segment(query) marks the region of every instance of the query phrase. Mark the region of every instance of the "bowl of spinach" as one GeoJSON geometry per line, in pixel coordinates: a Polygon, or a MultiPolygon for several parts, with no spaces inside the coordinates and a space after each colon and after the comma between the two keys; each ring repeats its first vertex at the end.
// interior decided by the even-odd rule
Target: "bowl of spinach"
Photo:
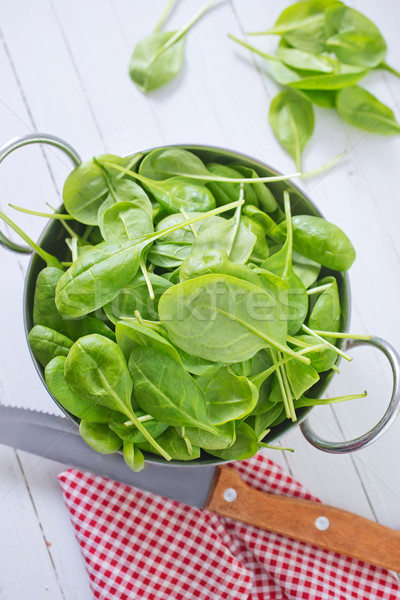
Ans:
{"type": "MultiPolygon", "coordinates": [[[[33,252],[26,279],[24,304],[26,333],[33,360],[41,380],[60,409],[79,426],[82,437],[91,447],[102,453],[122,452],[126,462],[134,471],[143,468],[144,460],[166,463],[199,464],[247,459],[263,447],[270,447],[289,430],[301,423],[313,406],[330,402],[321,397],[345,352],[350,304],[347,272],[355,258],[355,251],[344,231],[324,219],[310,199],[287,178],[261,162],[237,152],[205,146],[166,146],[123,157],[104,155],[82,162],[70,146],[51,136],[29,136],[11,144],[0,160],[18,145],[40,141],[61,147],[75,164],[64,184],[62,208],[53,213],[35,213],[50,219],[37,245],[2,212],[0,217],[26,241],[33,252]]],[[[15,251],[29,251],[2,236],[0,242],[15,251]]]]}

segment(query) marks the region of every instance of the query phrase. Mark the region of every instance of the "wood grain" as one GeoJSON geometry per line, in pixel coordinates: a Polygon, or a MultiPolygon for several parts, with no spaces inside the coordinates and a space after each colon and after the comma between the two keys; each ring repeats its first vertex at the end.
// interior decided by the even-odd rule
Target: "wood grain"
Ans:
{"type": "Polygon", "coordinates": [[[356,558],[395,571],[400,571],[400,532],[391,529],[347,511],[313,501],[260,492],[245,484],[234,469],[227,467],[219,467],[219,472],[205,508],[220,515],[232,518],[250,525],[356,558]],[[229,501],[229,494],[233,495],[229,501]],[[319,529],[318,522],[322,524],[319,529]]]}

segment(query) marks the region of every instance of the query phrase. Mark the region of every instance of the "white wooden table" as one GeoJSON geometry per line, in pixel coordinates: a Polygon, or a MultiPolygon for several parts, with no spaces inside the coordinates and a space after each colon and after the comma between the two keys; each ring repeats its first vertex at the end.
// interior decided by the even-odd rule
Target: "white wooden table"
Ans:
{"type": "MultiPolygon", "coordinates": [[[[222,3],[199,22],[187,38],[185,66],[181,75],[168,87],[144,97],[131,82],[126,69],[135,43],[153,29],[165,0],[2,0],[0,7],[1,44],[0,49],[0,144],[17,135],[37,131],[51,133],[66,139],[85,158],[106,152],[125,154],[163,144],[194,143],[221,146],[251,154],[285,172],[293,172],[293,164],[275,140],[267,122],[269,104],[277,89],[260,61],[226,38],[229,32],[241,38],[244,32],[270,26],[288,1],[238,0],[222,3]]],[[[400,349],[400,323],[398,308],[400,272],[399,205],[400,137],[373,136],[342,123],[332,111],[318,109],[315,134],[304,155],[304,170],[314,169],[347,148],[348,154],[330,173],[300,182],[326,217],[343,228],[355,245],[358,257],[350,272],[352,295],[352,332],[378,334],[400,349]]],[[[55,476],[65,467],[0,445],[0,600],[45,599],[87,600],[92,597],[83,563],[55,476]]],[[[298,428],[283,439],[283,443],[296,449],[295,454],[268,451],[268,455],[327,503],[347,509],[400,530],[400,419],[384,437],[356,455],[338,456],[318,452],[304,440],[298,428]]],[[[1,316],[0,402],[55,412],[55,407],[41,384],[30,359],[23,330],[22,313],[23,282],[29,258],[0,249],[1,316]]],[[[329,386],[330,396],[369,390],[366,399],[313,411],[312,423],[319,432],[334,440],[352,437],[369,429],[384,412],[392,388],[388,364],[372,350],[360,349],[329,386]]],[[[62,183],[71,168],[59,153],[32,146],[13,154],[0,167],[0,208],[11,214],[8,201],[42,210],[46,201],[59,205],[62,183]]],[[[388,43],[388,62],[400,69],[400,24],[397,0],[354,0],[350,4],[367,14],[380,27],[388,43]]],[[[399,115],[400,80],[382,71],[369,75],[364,84],[399,115]]],[[[200,0],[181,0],[167,23],[172,30],[188,19],[201,4],[200,0]]],[[[36,239],[44,225],[40,219],[16,213],[12,217],[36,239]]],[[[252,38],[257,45],[273,52],[276,38],[252,38]]]]}

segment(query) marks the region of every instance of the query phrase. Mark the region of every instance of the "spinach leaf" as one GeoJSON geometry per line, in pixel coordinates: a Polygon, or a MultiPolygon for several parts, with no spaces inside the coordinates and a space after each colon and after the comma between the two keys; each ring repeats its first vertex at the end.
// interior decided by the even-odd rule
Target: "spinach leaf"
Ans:
{"type": "Polygon", "coordinates": [[[110,430],[107,424],[101,423],[94,423],[84,420],[82,420],[80,424],[79,431],[82,438],[88,445],[96,451],[102,454],[111,454],[116,452],[121,448],[122,440],[114,432],[110,430]]]}
{"type": "Polygon", "coordinates": [[[279,93],[273,100],[270,107],[269,120],[274,133],[278,140],[285,149],[294,159],[297,169],[301,171],[301,155],[304,148],[311,137],[314,127],[314,115],[312,105],[306,98],[292,90],[288,89],[279,93]]]}
{"type": "Polygon", "coordinates": [[[386,53],[386,45],[385,41],[376,25],[364,15],[354,9],[344,5],[333,5],[325,11],[325,22],[328,39],[326,41],[326,45],[328,49],[333,51],[341,62],[353,65],[357,65],[369,68],[375,68],[384,60],[386,53]]]}
{"type": "Polygon", "coordinates": [[[143,454],[140,449],[131,442],[124,440],[123,445],[123,454],[125,462],[129,468],[135,472],[140,472],[144,467],[144,458],[143,454]]]}
{"type": "Polygon", "coordinates": [[[235,263],[228,258],[226,252],[216,249],[212,249],[192,254],[182,262],[180,269],[180,280],[183,281],[204,275],[214,273],[219,273],[229,275],[236,278],[245,280],[256,285],[261,285],[259,278],[249,266],[235,263]]]}
{"type": "MultiPolygon", "coordinates": [[[[114,418],[109,420],[109,428],[113,431],[125,442],[135,443],[141,443],[146,441],[146,439],[133,423],[128,422],[125,416],[114,413],[114,418]]],[[[161,422],[140,410],[138,408],[135,412],[138,419],[149,434],[155,439],[161,435],[168,427],[168,425],[161,422]]]]}
{"type": "Polygon", "coordinates": [[[284,367],[288,378],[291,390],[296,400],[300,398],[309,388],[319,381],[319,376],[316,370],[310,365],[305,365],[291,359],[284,367]]]}
{"type": "MultiPolygon", "coordinates": [[[[190,453],[186,443],[182,437],[177,432],[174,428],[170,427],[162,434],[157,439],[162,447],[171,457],[174,460],[186,461],[193,460],[200,457],[200,448],[193,445],[190,449],[190,453]]],[[[147,442],[139,444],[139,447],[144,451],[156,453],[147,442]]]]}
{"type": "Polygon", "coordinates": [[[148,274],[154,294],[154,299],[150,298],[145,277],[142,273],[137,273],[128,285],[121,289],[116,297],[108,304],[103,306],[108,318],[115,324],[120,320],[125,318],[134,317],[135,311],[138,311],[143,319],[158,320],[157,304],[162,294],[173,285],[168,280],[153,273],[148,274]]]}
{"type": "MultiPolygon", "coordinates": [[[[109,189],[100,166],[96,163],[96,159],[91,159],[82,163],[71,172],[64,183],[63,192],[63,197],[64,205],[68,213],[77,220],[88,225],[97,225],[98,219],[98,211],[101,205],[106,199],[109,193],[109,189]]],[[[141,154],[134,155],[136,156],[124,158],[112,155],[102,155],[98,157],[98,161],[108,160],[131,169],[134,168],[142,156],[141,154]]],[[[117,171],[115,178],[120,178],[124,175],[117,171]]]]}
{"type": "Polygon", "coordinates": [[[34,325],[43,325],[59,332],[74,341],[81,337],[90,333],[98,333],[111,339],[115,338],[113,331],[102,321],[96,317],[87,316],[83,318],[75,320],[65,320],[58,311],[55,302],[55,298],[56,288],[58,281],[64,272],[62,270],[51,267],[45,267],[39,274],[36,283],[33,307],[33,319],[34,325]]]}
{"type": "Polygon", "coordinates": [[[303,323],[307,314],[308,306],[308,299],[305,288],[302,282],[293,271],[292,262],[293,237],[292,220],[290,209],[290,203],[288,193],[284,192],[287,229],[287,234],[285,243],[281,249],[262,263],[261,267],[282,279],[286,289],[279,291],[278,302],[286,309],[287,325],[287,331],[291,335],[297,332],[303,323]]]}
{"type": "MultiPolygon", "coordinates": [[[[304,256],[316,262],[333,270],[344,271],[350,268],[354,261],[356,256],[354,248],[350,240],[340,228],[332,223],[322,218],[310,215],[296,215],[292,217],[293,237],[293,245],[295,250],[304,256]]],[[[286,231],[286,222],[282,222],[273,232],[275,237],[279,239],[283,239],[286,231]]]]}
{"type": "MultiPolygon", "coordinates": [[[[66,382],[64,372],[66,356],[55,356],[47,365],[45,369],[45,376],[46,384],[51,393],[62,406],[71,413],[76,416],[87,421],[99,423],[109,423],[112,418],[117,418],[118,413],[101,405],[96,405],[75,393],[71,390],[66,382]]],[[[126,421],[126,415],[122,418],[126,421]]]]}
{"type": "Polygon", "coordinates": [[[149,214],[134,202],[130,201],[120,201],[108,207],[103,213],[99,221],[99,226],[104,240],[109,241],[121,240],[122,241],[134,240],[140,237],[153,232],[153,227],[152,214],[149,214]]]}
{"type": "Polygon", "coordinates": [[[292,46],[310,52],[323,52],[325,48],[326,33],[325,24],[325,10],[330,5],[342,4],[333,0],[304,0],[306,1],[297,2],[283,11],[272,28],[260,33],[263,34],[276,34],[283,35],[285,40],[292,46]]]}
{"type": "Polygon", "coordinates": [[[207,416],[205,399],[200,387],[177,360],[155,348],[148,350],[141,348],[133,348],[129,360],[129,370],[132,377],[135,397],[142,409],[154,417],[169,425],[180,427],[196,427],[215,433],[215,429],[210,422],[207,416]]]}
{"type": "Polygon", "coordinates": [[[177,349],[182,364],[186,370],[193,375],[201,376],[204,375],[209,376],[213,375],[222,367],[222,363],[210,361],[193,355],[186,352],[181,349],[177,349]]]}
{"type": "Polygon", "coordinates": [[[62,316],[73,318],[81,317],[112,301],[119,291],[129,283],[135,275],[139,267],[140,257],[143,246],[133,241],[127,242],[105,242],[96,246],[78,258],[59,280],[56,290],[56,306],[62,316]]]}
{"type": "Polygon", "coordinates": [[[196,428],[185,428],[185,435],[193,445],[203,448],[206,450],[213,449],[219,450],[220,449],[225,449],[233,445],[236,439],[235,423],[231,421],[215,428],[218,433],[212,433],[196,428]]]}
{"type": "Polygon", "coordinates": [[[165,327],[169,337],[174,344],[185,351],[205,359],[229,363],[242,361],[252,357],[262,348],[270,345],[278,348],[287,353],[288,349],[285,343],[286,337],[286,326],[280,307],[268,293],[251,283],[227,275],[211,274],[177,284],[165,292],[159,301],[159,312],[160,320],[165,327]]]}
{"type": "Polygon", "coordinates": [[[342,90],[337,94],[336,101],[336,108],[341,118],[352,125],[371,132],[385,135],[400,134],[400,125],[397,121],[393,112],[390,108],[382,103],[374,96],[364,89],[358,86],[352,86],[342,90]]]}
{"type": "MultiPolygon", "coordinates": [[[[311,362],[311,365],[318,373],[326,371],[332,368],[332,366],[336,363],[337,357],[337,353],[331,347],[327,346],[324,348],[319,347],[312,352],[308,352],[307,355],[311,362]]],[[[300,343],[304,343],[311,347],[316,346],[316,340],[313,336],[305,335],[300,335],[295,337],[300,343]]],[[[300,349],[300,345],[296,347],[300,349]]]]}
{"type": "Polygon", "coordinates": [[[341,65],[339,70],[333,73],[311,75],[292,82],[288,84],[290,87],[301,90],[338,90],[356,83],[367,74],[368,70],[361,67],[346,65],[341,65]]]}
{"type": "Polygon", "coordinates": [[[143,348],[150,351],[154,349],[169,355],[176,361],[180,362],[180,356],[177,350],[161,335],[149,327],[140,323],[130,322],[119,322],[116,326],[116,337],[118,345],[121,348],[126,360],[128,361],[132,351],[137,348],[143,348]]]}
{"type": "Polygon", "coordinates": [[[290,67],[299,70],[316,71],[325,73],[329,73],[335,70],[337,63],[328,55],[313,53],[291,47],[286,41],[282,39],[279,44],[278,49],[278,55],[285,64],[290,67]]]}
{"type": "Polygon", "coordinates": [[[231,219],[222,221],[214,226],[209,227],[200,232],[198,236],[194,241],[191,247],[191,254],[196,254],[215,249],[225,252],[230,260],[236,263],[243,264],[247,261],[252,252],[257,239],[255,235],[246,227],[241,218],[241,207],[239,206],[231,219]]]}
{"type": "MultiPolygon", "coordinates": [[[[229,203],[239,199],[241,191],[240,184],[221,182],[210,182],[208,186],[216,200],[218,205],[221,205],[229,203]]],[[[237,170],[235,166],[229,166],[214,162],[212,163],[207,163],[206,167],[211,174],[231,179],[240,179],[244,176],[237,170]]],[[[244,193],[245,201],[250,204],[258,204],[257,196],[252,184],[244,184],[244,193]]],[[[254,176],[253,172],[244,174],[246,178],[250,178],[254,176]]]]}
{"type": "Polygon", "coordinates": [[[28,335],[28,340],[32,351],[37,360],[45,367],[55,356],[67,356],[73,344],[72,340],[60,333],[48,327],[40,325],[35,325],[30,331],[28,335]]]}
{"type": "Polygon", "coordinates": [[[136,46],[132,55],[129,67],[129,72],[132,80],[142,92],[147,92],[158,88],[164,85],[173,79],[180,71],[182,67],[184,56],[184,39],[189,30],[212,5],[213,0],[205,5],[191,18],[187,24],[177,31],[171,32],[163,32],[157,31],[141,40],[136,46]]]}
{"type": "Polygon", "coordinates": [[[340,329],[340,323],[341,311],[339,293],[336,279],[331,276],[323,279],[318,282],[318,285],[323,285],[326,283],[331,283],[330,287],[322,292],[317,299],[308,318],[308,326],[312,329],[325,331],[338,332],[340,329]]]}
{"type": "Polygon", "coordinates": [[[236,440],[231,446],[225,449],[208,449],[209,454],[225,460],[244,460],[251,457],[258,451],[259,447],[256,434],[252,428],[245,423],[239,425],[236,431],[236,440]]]}
{"type": "Polygon", "coordinates": [[[136,425],[155,450],[162,452],[167,461],[171,458],[162,450],[138,420],[132,408],[131,397],[133,384],[122,351],[118,345],[107,338],[94,334],[79,339],[72,347],[65,363],[65,379],[72,391],[97,405],[101,405],[126,415],[136,425]]]}
{"type": "Polygon", "coordinates": [[[197,382],[203,390],[207,406],[207,413],[212,424],[215,425],[221,425],[230,421],[242,419],[249,415],[257,404],[258,394],[257,388],[245,377],[236,375],[226,368],[222,368],[214,375],[209,377],[205,376],[198,378],[197,382]]]}

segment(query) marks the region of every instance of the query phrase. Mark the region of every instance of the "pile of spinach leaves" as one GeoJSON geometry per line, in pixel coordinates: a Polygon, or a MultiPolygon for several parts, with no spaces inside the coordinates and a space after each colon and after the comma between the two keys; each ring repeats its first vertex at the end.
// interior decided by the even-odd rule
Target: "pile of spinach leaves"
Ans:
{"type": "Polygon", "coordinates": [[[314,130],[314,105],[325,108],[334,108],[343,120],[366,131],[385,135],[400,134],[400,126],[392,110],[381,102],[372,94],[358,84],[367,74],[381,68],[400,78],[400,73],[385,62],[387,47],[385,40],[376,25],[364,15],[339,0],[302,0],[286,8],[278,18],[274,26],[264,31],[249,35],[279,35],[280,39],[276,55],[268,54],[253,46],[232,36],[233,40],[266,59],[271,77],[284,88],[272,101],[269,112],[269,121],[276,138],[295,161],[297,169],[301,171],[301,155],[314,130]]]}
{"type": "Polygon", "coordinates": [[[349,336],[341,331],[341,305],[335,273],[349,269],[356,256],[350,240],[337,226],[317,216],[293,213],[289,191],[278,201],[267,184],[284,176],[261,177],[248,166],[217,161],[205,164],[197,154],[181,148],[167,147],[125,158],[105,154],[81,164],[70,173],[63,188],[64,211],[48,215],[65,226],[66,255],[57,259],[35,243],[1,212],[0,217],[19,233],[44,261],[37,278],[33,309],[33,327],[28,335],[32,351],[44,369],[47,386],[54,398],[71,414],[80,419],[80,435],[92,447],[103,454],[122,450],[126,463],[136,471],[144,467],[144,452],[157,453],[167,460],[191,461],[205,453],[222,459],[247,459],[268,443],[269,429],[287,420],[296,421],[296,409],[327,402],[307,394],[320,379],[320,374],[335,370],[339,355],[350,358],[335,345],[337,339],[349,336]]]}

